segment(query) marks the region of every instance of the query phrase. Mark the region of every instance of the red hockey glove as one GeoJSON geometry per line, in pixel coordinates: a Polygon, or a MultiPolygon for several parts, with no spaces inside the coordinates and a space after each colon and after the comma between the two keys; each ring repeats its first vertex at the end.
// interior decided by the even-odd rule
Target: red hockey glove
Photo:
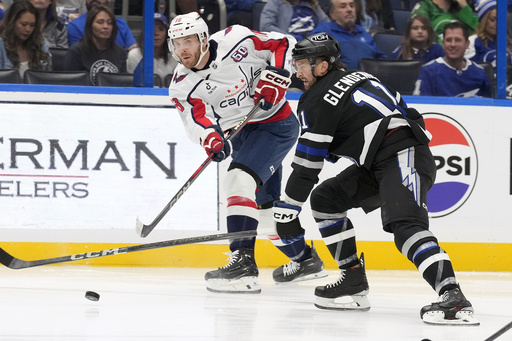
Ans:
{"type": "Polygon", "coordinates": [[[261,109],[268,110],[270,109],[284,97],[287,89],[291,83],[290,73],[286,70],[271,66],[267,66],[265,70],[262,73],[259,81],[256,87],[254,100],[256,105],[261,100],[259,99],[264,98],[264,103],[261,109]]]}
{"type": "Polygon", "coordinates": [[[202,145],[208,155],[214,154],[213,161],[218,162],[222,161],[228,157],[231,153],[231,142],[225,139],[222,131],[219,126],[214,125],[207,128],[202,136],[206,136],[202,140],[202,145]]]}

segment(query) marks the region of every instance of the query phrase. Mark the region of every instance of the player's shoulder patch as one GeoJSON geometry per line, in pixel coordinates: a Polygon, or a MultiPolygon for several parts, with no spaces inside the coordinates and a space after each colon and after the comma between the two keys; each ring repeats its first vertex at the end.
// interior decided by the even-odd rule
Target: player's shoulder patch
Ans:
{"type": "Polygon", "coordinates": [[[229,34],[232,30],[232,26],[229,27],[224,30],[224,35],[225,35],[229,34]]]}
{"type": "Polygon", "coordinates": [[[173,82],[176,83],[178,83],[184,80],[187,76],[187,74],[185,74],[179,75],[177,72],[174,76],[173,82]]]}

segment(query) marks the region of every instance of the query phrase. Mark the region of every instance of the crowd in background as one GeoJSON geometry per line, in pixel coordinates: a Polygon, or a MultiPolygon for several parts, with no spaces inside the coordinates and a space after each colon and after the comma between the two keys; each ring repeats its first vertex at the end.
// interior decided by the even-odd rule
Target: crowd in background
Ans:
{"type": "MultiPolygon", "coordinates": [[[[395,0],[267,0],[258,16],[254,15],[255,0],[225,0],[227,11],[227,25],[241,25],[263,32],[275,31],[291,35],[298,41],[313,33],[326,32],[339,42],[342,53],[340,59],[349,68],[359,68],[360,58],[414,60],[420,60],[424,65],[419,73],[414,94],[419,95],[472,97],[476,96],[491,97],[493,80],[484,69],[485,64],[490,64],[494,72],[496,67],[496,0],[421,0],[411,6],[406,23],[402,25],[394,15],[395,0]],[[383,48],[376,43],[378,35],[392,35],[401,37],[401,41],[394,46],[383,48]],[[450,79],[452,86],[441,91],[440,78],[435,76],[442,72],[443,80],[450,79]],[[446,31],[445,26],[455,21],[461,24],[452,26],[446,31]]],[[[107,0],[4,0],[0,0],[0,69],[17,69],[22,81],[26,69],[53,70],[52,49],[67,49],[64,65],[59,65],[59,70],[90,72],[90,85],[97,85],[97,73],[133,73],[135,86],[142,86],[142,35],[134,36],[131,26],[116,13],[120,0],[111,3],[107,0]]],[[[177,63],[167,47],[167,31],[170,20],[176,13],[169,13],[167,1],[155,1],[154,28],[154,72],[159,84],[166,87],[177,63]]],[[[215,0],[176,0],[177,14],[196,11],[206,16],[210,5],[215,7],[215,0]]],[[[142,15],[143,1],[130,0],[130,15],[142,15]]],[[[511,63],[512,40],[507,36],[507,64],[511,63]]],[[[293,84],[302,91],[300,81],[293,84]]],[[[221,27],[210,27],[212,33],[221,27]]]]}

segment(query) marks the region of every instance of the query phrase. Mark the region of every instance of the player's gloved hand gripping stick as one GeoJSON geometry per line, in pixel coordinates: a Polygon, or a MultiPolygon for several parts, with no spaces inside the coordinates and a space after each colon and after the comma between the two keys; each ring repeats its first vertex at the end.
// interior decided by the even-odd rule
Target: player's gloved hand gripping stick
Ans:
{"type": "Polygon", "coordinates": [[[206,152],[209,156],[213,154],[212,160],[216,162],[222,161],[228,157],[231,153],[231,142],[224,137],[224,134],[221,129],[218,125],[213,125],[205,129],[205,136],[202,140],[202,145],[206,152]]]}
{"type": "Polygon", "coordinates": [[[254,99],[256,103],[263,99],[264,101],[262,108],[265,110],[269,110],[280,101],[285,96],[287,88],[291,85],[290,72],[284,69],[271,66],[267,66],[265,70],[262,73],[259,81],[256,86],[254,99]]]}
{"type": "MultiPolygon", "coordinates": [[[[218,158],[220,153],[214,150],[211,150],[208,157],[179,190],[170,201],[152,222],[148,225],[143,224],[137,217],[136,222],[136,229],[138,234],[143,238],[149,235],[151,232],[167,213],[176,203],[178,200],[198,177],[211,162],[218,158]]],[[[234,138],[247,123],[254,114],[259,110],[261,110],[263,101],[258,101],[254,107],[250,111],[228,134],[224,139],[226,142],[220,150],[222,152],[225,146],[230,144],[229,141],[234,138]]],[[[203,146],[206,150],[205,144],[209,141],[204,141],[203,140],[203,146]]],[[[224,153],[223,157],[225,158],[229,156],[224,153]]],[[[210,134],[205,138],[208,140],[208,136],[212,134],[210,134]]],[[[214,140],[209,142],[215,142],[214,140]]],[[[215,161],[221,161],[220,159],[215,161]]],[[[216,133],[220,136],[220,134],[216,133]]]]}

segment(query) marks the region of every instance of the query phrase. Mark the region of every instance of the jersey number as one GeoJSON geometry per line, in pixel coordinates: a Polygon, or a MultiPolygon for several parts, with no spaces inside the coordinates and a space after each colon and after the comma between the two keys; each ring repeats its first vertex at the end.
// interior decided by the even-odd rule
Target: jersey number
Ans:
{"type": "Polygon", "coordinates": [[[172,98],[171,101],[177,109],[181,112],[185,111],[184,110],[184,108],[178,100],[177,98],[172,98]]]}
{"type": "Polygon", "coordinates": [[[303,110],[301,110],[298,116],[300,122],[301,128],[302,131],[307,130],[309,127],[306,121],[305,116],[305,111],[303,110]]]}
{"type": "Polygon", "coordinates": [[[363,90],[357,89],[352,93],[352,97],[355,103],[359,105],[367,105],[371,107],[379,114],[384,117],[396,114],[402,114],[397,108],[398,104],[397,100],[389,91],[385,86],[378,82],[372,80],[368,81],[376,88],[379,89],[386,94],[386,99],[378,97],[373,94],[368,94],[363,90]],[[389,98],[392,104],[391,106],[387,98],[389,98]]]}

